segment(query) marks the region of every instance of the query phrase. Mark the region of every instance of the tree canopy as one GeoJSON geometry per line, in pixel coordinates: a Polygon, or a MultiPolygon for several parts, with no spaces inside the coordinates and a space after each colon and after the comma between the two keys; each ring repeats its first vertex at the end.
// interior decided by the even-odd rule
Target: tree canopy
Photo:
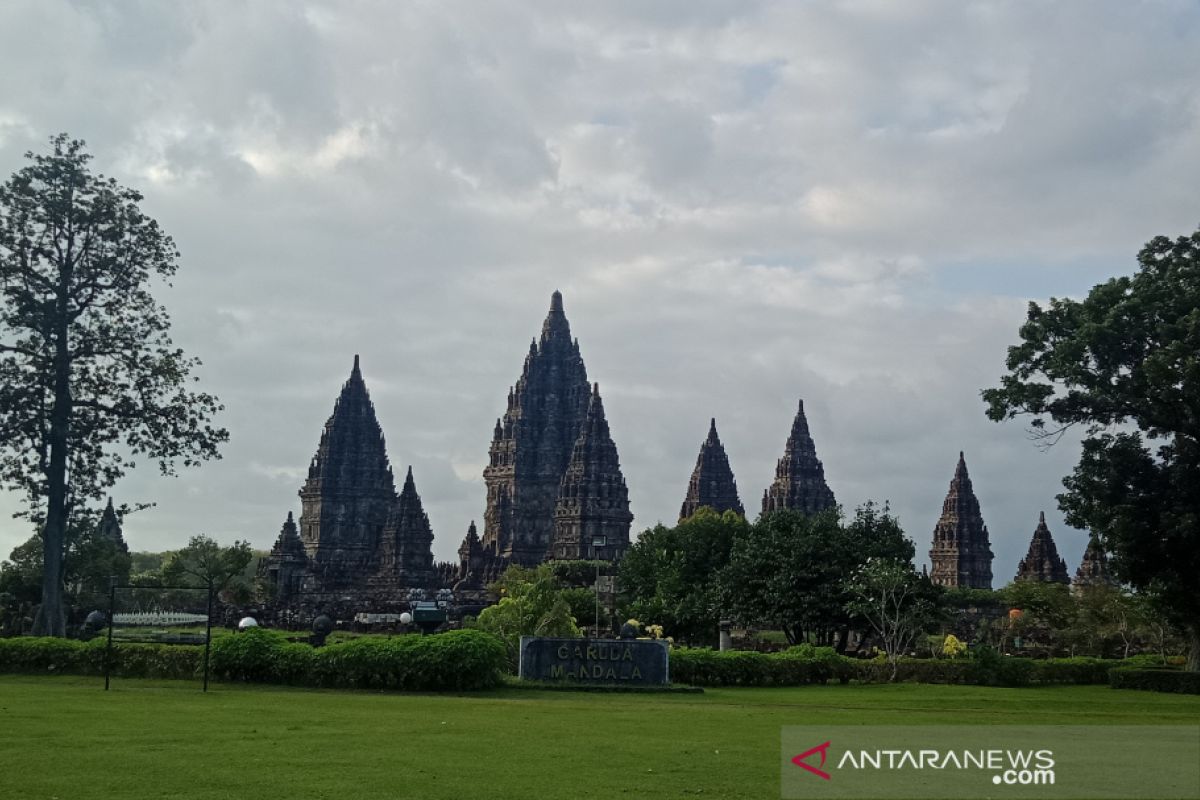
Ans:
{"type": "Polygon", "coordinates": [[[870,502],[857,509],[854,518],[844,525],[838,508],[811,515],[789,510],[764,515],[735,540],[723,580],[724,602],[737,618],[748,624],[767,625],[782,630],[790,643],[797,644],[810,637],[820,642],[844,647],[847,634],[855,620],[847,605],[853,599],[848,587],[850,577],[872,557],[910,563],[916,549],[889,511],[870,502]]]}
{"type": "Polygon", "coordinates": [[[1034,436],[1045,444],[1054,444],[1069,428],[1080,427],[1084,434],[1081,457],[1058,498],[1070,524],[1093,531],[1111,557],[1110,568],[1125,582],[1152,595],[1185,630],[1192,645],[1188,668],[1200,671],[1200,231],[1174,240],[1157,236],[1138,255],[1139,269],[1131,276],[1116,277],[1093,288],[1083,301],[1052,298],[1047,306],[1030,302],[1026,321],[1019,331],[1020,343],[1010,347],[1001,386],[982,391],[989,417],[996,421],[1029,415],[1034,436]]]}
{"type": "Polygon", "coordinates": [[[703,506],[697,513],[670,528],[660,524],[642,533],[621,561],[621,588],[623,607],[626,613],[640,620],[661,625],[673,637],[694,644],[716,643],[721,615],[720,573],[728,563],[733,542],[748,530],[749,524],[743,516],[733,511],[719,513],[703,506]]]}
{"type": "Polygon", "coordinates": [[[153,281],[167,281],[176,273],[178,252],[172,239],[138,207],[143,195],[91,171],[84,143],[61,133],[51,139],[48,154],[27,153],[30,164],[14,173],[0,188],[0,485],[25,493],[28,514],[42,523],[44,572],[42,596],[34,630],[44,634],[63,635],[65,626],[62,600],[64,535],[73,513],[104,494],[141,455],[154,460],[164,474],[173,474],[177,461],[188,467],[216,456],[228,433],[209,422],[221,407],[214,396],[190,389],[198,362],[174,346],[169,336],[170,319],[150,292],[153,281]]]}

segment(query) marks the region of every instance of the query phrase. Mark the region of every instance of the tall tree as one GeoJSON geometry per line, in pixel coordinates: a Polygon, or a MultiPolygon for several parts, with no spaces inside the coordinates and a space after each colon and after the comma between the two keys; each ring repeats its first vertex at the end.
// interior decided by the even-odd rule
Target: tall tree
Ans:
{"type": "Polygon", "coordinates": [[[138,208],[143,195],[89,170],[84,142],[60,134],[52,138],[48,154],[26,154],[31,163],[11,176],[0,188],[0,484],[25,493],[30,516],[41,521],[44,552],[42,599],[33,630],[44,635],[64,635],[63,581],[64,537],[73,510],[101,497],[140,454],[156,460],[163,474],[173,474],[177,460],[187,467],[216,456],[228,432],[209,423],[221,406],[213,395],[189,390],[198,361],[172,345],[167,312],[151,296],[151,282],[175,275],[178,255],[173,240],[138,208]]]}
{"type": "Polygon", "coordinates": [[[1002,386],[982,391],[989,418],[999,421],[1029,414],[1036,438],[1053,445],[1068,428],[1080,426],[1084,432],[1082,456],[1058,498],[1070,524],[1093,530],[1112,557],[1110,565],[1117,576],[1135,588],[1150,593],[1185,631],[1190,643],[1189,669],[1200,670],[1200,233],[1185,237],[1152,239],[1138,255],[1139,268],[1134,275],[1114,278],[1093,288],[1084,301],[1052,298],[1047,308],[1030,302],[1026,323],[1019,329],[1020,343],[1009,348],[1002,386]]]}
{"type": "Polygon", "coordinates": [[[747,531],[750,525],[742,515],[731,509],[719,514],[706,506],[674,527],[659,525],[642,533],[623,558],[620,565],[620,585],[623,605],[628,614],[644,622],[661,624],[668,635],[698,645],[716,643],[721,612],[719,576],[729,561],[733,541],[747,531]]]}
{"type": "Polygon", "coordinates": [[[811,515],[796,510],[780,510],[762,516],[733,541],[729,563],[722,575],[723,605],[746,624],[775,627],[783,631],[788,643],[797,644],[812,636],[820,643],[834,644],[844,650],[850,627],[857,621],[847,607],[852,597],[847,585],[851,576],[872,557],[910,563],[915,549],[887,508],[869,502],[856,510],[855,517],[844,525],[837,507],[811,515]]]}
{"type": "Polygon", "coordinates": [[[887,660],[891,667],[891,680],[896,680],[899,659],[912,647],[920,634],[931,627],[938,616],[939,590],[929,579],[918,574],[909,562],[884,558],[871,558],[855,572],[845,586],[850,598],[846,604],[847,611],[859,619],[864,620],[883,645],[887,660]]]}

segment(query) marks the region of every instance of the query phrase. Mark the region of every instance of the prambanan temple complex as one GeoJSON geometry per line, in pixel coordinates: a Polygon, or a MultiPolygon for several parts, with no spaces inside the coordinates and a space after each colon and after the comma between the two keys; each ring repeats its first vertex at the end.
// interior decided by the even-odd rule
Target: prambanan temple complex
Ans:
{"type": "MultiPolygon", "coordinates": [[[[629,546],[632,521],[628,491],[598,385],[589,381],[578,340],[572,337],[560,292],[555,291],[539,337],[532,340],[519,378],[509,391],[504,413],[496,422],[483,476],[487,491],[482,536],[472,522],[458,550],[458,562],[435,563],[432,555],[433,532],[410,466],[399,491],[357,355],[324,429],[300,491],[300,519],[289,512],[273,547],[259,568],[280,599],[303,595],[307,604],[342,603],[363,611],[388,612],[405,607],[412,591],[450,590],[458,600],[474,606],[488,602],[488,588],[510,564],[530,566],[549,560],[589,559],[619,561],[629,546]]],[[[961,454],[933,536],[931,580],[948,587],[992,588],[990,537],[961,454]]],[[[814,514],[835,507],[801,401],[771,484],[762,494],[762,514],[788,509],[814,514]]],[[[681,522],[703,507],[745,515],[734,475],[713,419],[701,448],[680,509],[681,522]]],[[[1067,572],[1042,515],[1016,579],[1067,582],[1067,572]]],[[[1103,552],[1093,541],[1075,578],[1077,586],[1110,581],[1103,552]]]]}

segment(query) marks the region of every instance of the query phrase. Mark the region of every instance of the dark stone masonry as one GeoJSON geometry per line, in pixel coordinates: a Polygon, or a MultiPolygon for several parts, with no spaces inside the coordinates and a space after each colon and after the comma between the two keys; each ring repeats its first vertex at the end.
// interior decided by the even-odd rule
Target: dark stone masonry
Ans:
{"type": "Polygon", "coordinates": [[[701,447],[694,470],[689,481],[687,492],[679,516],[680,521],[693,515],[702,507],[707,507],[719,512],[730,510],[744,516],[744,509],[739,498],[735,479],[723,446],[718,435],[714,417],[711,421],[707,437],[701,447]]]}
{"type": "MultiPolygon", "coordinates": [[[[628,491],[598,385],[589,381],[578,340],[572,337],[561,294],[555,290],[539,336],[531,341],[520,375],[508,393],[504,414],[496,421],[483,478],[487,489],[482,534],[472,522],[458,549],[456,562],[433,563],[433,532],[410,467],[398,492],[380,426],[357,357],[323,430],[300,492],[300,518],[289,511],[270,553],[261,561],[259,574],[271,588],[273,606],[297,616],[320,608],[329,613],[393,613],[412,606],[413,600],[452,597],[456,608],[473,613],[496,599],[488,589],[510,564],[535,565],[551,559],[597,559],[618,562],[629,547],[632,521],[628,491]]],[[[992,588],[992,554],[988,534],[962,453],[933,535],[931,580],[944,587],[992,588]]],[[[772,483],[762,494],[762,513],[786,509],[812,514],[836,507],[800,401],[772,483]]],[[[713,419],[701,446],[679,515],[682,521],[702,507],[745,514],[733,472],[713,419]]],[[[1069,574],[1042,516],[1016,579],[1067,583],[1069,574]]],[[[1100,544],[1093,538],[1075,577],[1075,587],[1112,583],[1100,544]]],[[[119,522],[110,501],[101,522],[100,533],[123,545],[119,522]]]]}
{"type": "Polygon", "coordinates": [[[932,566],[930,577],[933,583],[943,586],[990,589],[992,585],[992,553],[987,529],[968,473],[964,456],[962,451],[943,506],[942,514],[935,527],[930,558],[932,566]]]}

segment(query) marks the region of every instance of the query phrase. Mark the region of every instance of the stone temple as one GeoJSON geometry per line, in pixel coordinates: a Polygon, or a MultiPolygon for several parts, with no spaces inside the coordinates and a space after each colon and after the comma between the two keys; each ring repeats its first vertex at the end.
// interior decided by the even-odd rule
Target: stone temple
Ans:
{"type": "Polygon", "coordinates": [[[744,509],[738,495],[736,482],[725,451],[718,435],[714,418],[710,422],[708,434],[701,447],[679,515],[680,522],[692,516],[703,506],[718,512],[730,510],[744,516],[744,509]]]}
{"type": "Polygon", "coordinates": [[[383,435],[361,372],[358,356],[321,435],[316,453],[309,466],[307,478],[299,491],[301,510],[298,525],[290,511],[270,554],[261,562],[260,573],[279,596],[302,591],[310,595],[335,594],[378,607],[384,597],[398,602],[409,588],[433,589],[436,579],[431,547],[433,535],[409,468],[401,491],[397,493],[383,435]]]}
{"type": "Polygon", "coordinates": [[[1069,578],[1066,563],[1059,555],[1042,511],[1026,557],[1020,561],[1015,580],[1024,581],[1050,582],[1068,584],[1069,578]]]}
{"type": "Polygon", "coordinates": [[[935,527],[930,558],[932,567],[930,577],[933,583],[941,586],[990,589],[992,585],[992,553],[987,529],[967,471],[964,455],[960,451],[960,457],[943,506],[942,514],[935,527]]]}
{"type": "Polygon", "coordinates": [[[785,445],[783,457],[778,459],[775,480],[763,493],[762,514],[785,509],[799,510],[807,514],[815,514],[836,506],[835,496],[826,483],[822,463],[817,457],[814,442],[810,433],[802,399],[785,445]]]}
{"type": "Polygon", "coordinates": [[[482,537],[473,521],[458,551],[458,563],[433,563],[433,533],[410,468],[398,493],[383,436],[357,359],[329,417],[299,494],[302,508],[298,522],[290,511],[269,555],[260,564],[260,574],[279,598],[303,594],[307,603],[327,605],[335,600],[377,612],[403,607],[411,590],[453,589],[456,596],[483,603],[488,588],[510,564],[534,565],[550,559],[620,559],[628,547],[632,521],[627,490],[597,384],[589,383],[577,340],[572,339],[560,292],[555,291],[539,338],[532,342],[520,376],[509,392],[505,414],[497,421],[484,475],[487,497],[482,537]]]}
{"type": "Polygon", "coordinates": [[[553,557],[618,559],[628,546],[631,521],[627,491],[598,390],[589,382],[577,339],[572,338],[560,293],[555,291],[539,338],[532,341],[519,378],[508,394],[506,412],[496,423],[484,477],[488,495],[481,546],[494,556],[516,564],[533,565],[553,557]],[[608,544],[594,552],[589,538],[593,532],[607,536],[608,544]]]}

